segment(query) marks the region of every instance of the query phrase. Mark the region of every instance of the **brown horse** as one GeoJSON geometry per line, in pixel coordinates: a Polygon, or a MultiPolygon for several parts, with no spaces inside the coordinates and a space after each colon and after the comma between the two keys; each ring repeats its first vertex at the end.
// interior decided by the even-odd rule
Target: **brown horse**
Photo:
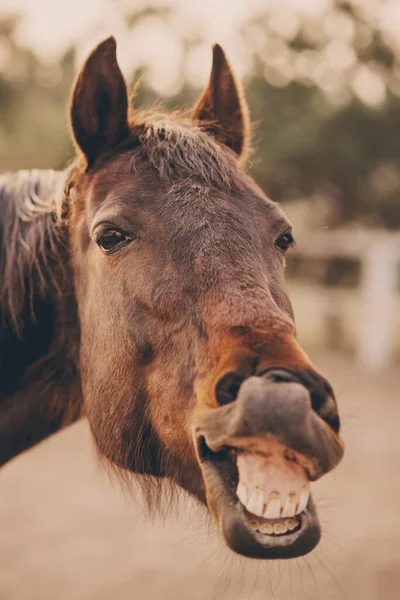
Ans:
{"type": "Polygon", "coordinates": [[[244,170],[249,134],[248,109],[222,49],[215,45],[211,78],[190,119],[130,113],[126,85],[117,63],[115,40],[110,37],[93,51],[76,80],[71,101],[71,128],[77,147],[77,160],[64,172],[25,172],[3,176],[0,182],[0,314],[0,465],[86,413],[99,453],[121,471],[150,476],[151,481],[172,481],[208,505],[229,547],[241,554],[259,558],[295,557],[310,551],[319,542],[320,528],[308,484],[333,468],[343,456],[338,414],[332,387],[315,369],[296,341],[294,319],[284,283],[285,252],[293,242],[290,224],[277,204],[268,199],[244,170]]]}

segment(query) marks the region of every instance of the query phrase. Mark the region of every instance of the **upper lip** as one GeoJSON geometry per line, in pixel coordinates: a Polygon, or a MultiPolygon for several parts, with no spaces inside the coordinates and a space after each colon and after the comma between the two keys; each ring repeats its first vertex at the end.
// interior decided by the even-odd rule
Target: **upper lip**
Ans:
{"type": "MultiPolygon", "coordinates": [[[[298,407],[291,418],[295,423],[294,427],[288,428],[281,414],[276,409],[277,402],[267,396],[263,401],[264,409],[262,413],[253,413],[242,403],[240,393],[237,400],[221,407],[202,411],[197,413],[194,428],[195,438],[202,436],[207,446],[212,452],[217,453],[225,446],[251,448],[261,451],[264,443],[272,439],[279,441],[296,453],[301,459],[311,481],[317,480],[321,476],[334,468],[342,458],[344,450],[342,441],[338,434],[310,407],[305,404],[298,403],[298,407]]],[[[256,387],[255,396],[258,392],[259,378],[254,376],[247,379],[244,385],[256,387]]],[[[282,390],[286,384],[309,392],[298,383],[276,384],[282,390]]]]}

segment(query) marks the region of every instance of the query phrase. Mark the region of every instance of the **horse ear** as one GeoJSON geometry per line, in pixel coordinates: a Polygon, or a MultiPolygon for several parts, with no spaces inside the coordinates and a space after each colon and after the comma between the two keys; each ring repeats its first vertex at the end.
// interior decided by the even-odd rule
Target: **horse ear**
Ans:
{"type": "Polygon", "coordinates": [[[111,147],[124,139],[129,135],[128,115],[128,99],[126,83],[117,62],[116,53],[116,40],[110,37],[97,46],[88,58],[77,77],[72,95],[70,113],[72,132],[77,144],[86,157],[88,169],[92,166],[98,156],[106,149],[111,147]]]}
{"type": "Polygon", "coordinates": [[[197,125],[212,135],[216,140],[232,149],[238,157],[244,158],[248,150],[250,125],[248,107],[243,95],[242,89],[235,77],[221,47],[217,44],[213,46],[213,63],[209,81],[194,109],[192,119],[197,125]]]}

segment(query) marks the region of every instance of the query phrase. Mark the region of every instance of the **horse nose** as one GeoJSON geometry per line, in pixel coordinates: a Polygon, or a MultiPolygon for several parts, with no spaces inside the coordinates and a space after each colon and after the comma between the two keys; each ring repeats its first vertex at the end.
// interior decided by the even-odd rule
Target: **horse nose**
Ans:
{"type": "MultiPolygon", "coordinates": [[[[216,396],[218,404],[222,406],[236,400],[240,387],[245,379],[245,375],[232,371],[231,372],[225,373],[218,381],[216,385],[216,396]]],[[[282,382],[292,383],[299,382],[298,378],[294,374],[284,370],[285,369],[273,369],[256,374],[260,376],[264,376],[269,380],[277,383],[282,382]]]]}
{"type": "Polygon", "coordinates": [[[233,420],[230,428],[246,447],[251,447],[255,440],[275,440],[309,458],[314,465],[313,479],[330,470],[340,459],[344,451],[338,440],[336,431],[313,407],[312,394],[296,374],[280,369],[272,369],[262,376],[251,376],[243,382],[237,395],[233,420]]]}
{"type": "Polygon", "coordinates": [[[233,370],[225,374],[218,380],[215,390],[216,398],[219,405],[223,406],[236,400],[243,385],[251,378],[251,383],[244,387],[254,386],[258,389],[260,385],[265,389],[265,399],[260,403],[263,410],[270,410],[268,397],[274,396],[283,410],[286,401],[290,404],[285,408],[285,415],[288,416],[293,412],[297,395],[303,396],[308,400],[303,402],[308,406],[311,400],[311,407],[336,433],[340,426],[336,402],[333,391],[329,383],[319,374],[309,369],[298,372],[292,369],[278,368],[270,368],[257,372],[254,376],[250,373],[246,376],[233,370]],[[278,384],[285,387],[275,388],[278,384]],[[272,384],[276,384],[274,388],[270,388],[272,384]],[[289,383],[294,387],[288,388],[289,383]]]}
{"type": "Polygon", "coordinates": [[[309,391],[295,379],[292,375],[280,370],[275,370],[268,373],[268,377],[250,377],[242,385],[237,400],[237,410],[236,417],[243,437],[258,437],[267,434],[277,439],[284,440],[288,446],[297,445],[297,441],[306,439],[310,436],[309,425],[309,416],[312,410],[312,405],[309,391]]]}
{"type": "Polygon", "coordinates": [[[206,444],[214,453],[225,447],[231,447],[244,451],[269,455],[271,451],[271,441],[275,442],[302,457],[306,461],[309,479],[314,480],[332,469],[342,458],[344,449],[338,430],[330,424],[338,416],[334,397],[330,398],[330,389],[323,377],[313,371],[311,375],[288,369],[272,368],[262,373],[245,376],[232,370],[224,374],[217,384],[217,396],[222,407],[200,412],[197,418],[197,435],[203,436],[206,444]],[[325,401],[318,404],[313,400],[316,390],[323,391],[325,401]],[[315,383],[321,379],[319,389],[315,383]]]}
{"type": "Polygon", "coordinates": [[[264,376],[269,380],[276,383],[301,383],[300,379],[295,373],[282,369],[268,369],[257,374],[260,376],[264,376]]]}

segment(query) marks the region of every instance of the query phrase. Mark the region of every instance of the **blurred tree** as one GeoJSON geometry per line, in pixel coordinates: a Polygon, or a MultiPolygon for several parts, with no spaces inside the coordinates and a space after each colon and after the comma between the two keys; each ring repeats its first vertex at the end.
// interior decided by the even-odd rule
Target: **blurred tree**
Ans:
{"type": "MultiPolygon", "coordinates": [[[[242,24],[237,40],[248,54],[251,67],[245,82],[252,117],[256,124],[254,133],[255,149],[250,166],[252,174],[271,197],[287,203],[302,216],[305,226],[334,226],[352,222],[400,228],[400,139],[396,134],[400,124],[400,41],[391,26],[391,3],[377,0],[328,0],[322,4],[319,16],[295,9],[303,3],[283,2],[254,3],[252,17],[242,24]]],[[[66,104],[75,69],[74,48],[70,49],[59,63],[44,64],[29,50],[17,45],[14,34],[18,20],[9,18],[0,22],[0,163],[2,170],[35,167],[63,167],[73,151],[67,133],[66,104]]],[[[197,23],[192,27],[177,29],[176,5],[143,0],[132,10],[130,1],[115,0],[116,10],[120,10],[133,39],[139,28],[158,26],[180,40],[182,57],[176,70],[174,94],[164,100],[168,108],[191,104],[199,92],[187,83],[188,64],[204,43],[207,23],[197,23]]],[[[149,84],[158,81],[144,57],[133,79],[143,73],[143,82],[134,101],[137,106],[147,106],[159,98],[149,84]]]]}
{"type": "Polygon", "coordinates": [[[72,147],[67,136],[66,117],[66,102],[74,74],[73,51],[68,51],[60,64],[42,64],[31,51],[17,46],[13,39],[13,31],[17,23],[17,19],[7,19],[0,22],[0,54],[5,57],[0,67],[0,163],[2,171],[24,168],[43,168],[48,167],[63,168],[68,158],[72,153],[72,147]]]}
{"type": "Polygon", "coordinates": [[[353,221],[392,228],[400,228],[400,139],[395,133],[400,125],[400,44],[377,16],[377,3],[337,0],[318,23],[305,19],[301,23],[282,5],[274,10],[266,9],[245,26],[244,35],[253,44],[255,59],[253,75],[248,82],[248,95],[253,117],[261,123],[258,130],[259,143],[253,173],[264,189],[282,202],[307,197],[310,210],[307,216],[313,221],[314,200],[323,197],[330,208],[322,224],[335,225],[353,221]]]}

